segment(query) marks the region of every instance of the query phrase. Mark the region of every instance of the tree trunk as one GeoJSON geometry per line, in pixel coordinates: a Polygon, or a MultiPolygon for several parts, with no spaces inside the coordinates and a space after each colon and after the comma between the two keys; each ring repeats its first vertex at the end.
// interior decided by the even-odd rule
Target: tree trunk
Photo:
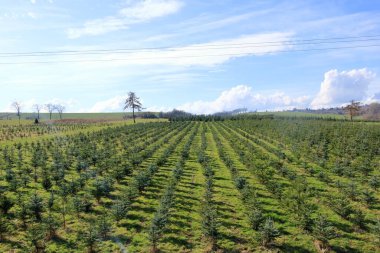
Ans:
{"type": "Polygon", "coordinates": [[[63,203],[63,210],[62,214],[63,222],[63,228],[66,229],[66,206],[64,201],[63,203]]]}
{"type": "Polygon", "coordinates": [[[133,117],[134,123],[136,123],[135,120],[134,107],[135,106],[132,107],[133,113],[133,117]]]}

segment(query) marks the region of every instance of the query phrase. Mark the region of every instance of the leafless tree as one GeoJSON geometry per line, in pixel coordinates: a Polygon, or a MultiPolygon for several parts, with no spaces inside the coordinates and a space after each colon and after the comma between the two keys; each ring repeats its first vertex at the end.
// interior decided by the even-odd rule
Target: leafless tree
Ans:
{"type": "Polygon", "coordinates": [[[377,102],[369,104],[367,110],[364,116],[365,119],[376,120],[380,120],[380,103],[375,103],[377,102]]]}
{"type": "Polygon", "coordinates": [[[58,104],[53,107],[58,111],[60,118],[61,119],[62,119],[62,115],[64,110],[65,110],[65,106],[58,104]]]}
{"type": "Polygon", "coordinates": [[[135,110],[140,111],[143,109],[142,105],[140,101],[140,98],[136,96],[137,95],[133,92],[128,92],[128,96],[125,102],[124,110],[128,108],[132,108],[133,118],[135,124],[135,110]]]}
{"type": "Polygon", "coordinates": [[[353,100],[351,100],[349,105],[346,106],[345,109],[350,116],[351,121],[353,120],[353,116],[359,115],[358,114],[360,110],[360,102],[356,102],[353,100]]]}
{"type": "Polygon", "coordinates": [[[39,121],[40,117],[40,112],[43,108],[43,106],[39,104],[34,104],[33,107],[37,113],[37,118],[39,121]]]}
{"type": "Polygon", "coordinates": [[[49,114],[49,117],[51,121],[53,111],[55,110],[55,106],[53,104],[49,103],[50,104],[45,104],[45,108],[48,110],[49,114]]]}
{"type": "Polygon", "coordinates": [[[19,119],[19,123],[20,123],[21,115],[21,106],[20,102],[16,101],[14,101],[11,106],[16,110],[16,115],[17,115],[19,119]]]}

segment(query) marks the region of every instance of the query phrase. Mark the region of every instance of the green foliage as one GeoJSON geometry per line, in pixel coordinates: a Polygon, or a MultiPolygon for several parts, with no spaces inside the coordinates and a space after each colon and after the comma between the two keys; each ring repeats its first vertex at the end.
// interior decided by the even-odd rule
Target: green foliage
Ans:
{"type": "Polygon", "coordinates": [[[252,228],[253,229],[257,231],[263,224],[265,220],[265,217],[262,211],[258,208],[253,208],[253,209],[249,211],[248,217],[249,217],[250,224],[252,228]]]}
{"type": "Polygon", "coordinates": [[[40,221],[41,219],[41,213],[43,212],[44,206],[43,199],[36,193],[34,193],[34,194],[30,196],[30,199],[28,204],[31,212],[34,216],[37,221],[40,221]]]}
{"type": "Polygon", "coordinates": [[[111,208],[113,217],[117,223],[121,220],[125,218],[126,218],[128,211],[130,208],[130,204],[128,199],[125,201],[119,200],[115,201],[111,208]]]}
{"type": "Polygon", "coordinates": [[[92,193],[93,195],[99,203],[101,197],[108,197],[113,188],[112,185],[113,184],[111,179],[109,178],[104,178],[102,179],[96,179],[93,184],[93,188],[92,193]]]}
{"type": "Polygon", "coordinates": [[[26,234],[26,238],[27,242],[31,245],[30,250],[33,246],[35,252],[41,252],[45,247],[45,236],[46,230],[44,225],[39,223],[35,224],[31,224],[33,225],[29,226],[26,234]]]}
{"type": "Polygon", "coordinates": [[[4,215],[8,214],[8,212],[12,207],[14,204],[12,200],[3,193],[0,193],[0,209],[4,215]]]}
{"type": "Polygon", "coordinates": [[[45,225],[45,229],[47,230],[48,235],[48,239],[51,239],[55,237],[56,236],[56,232],[60,225],[58,218],[51,213],[49,213],[47,217],[43,219],[43,224],[45,225]]]}
{"type": "Polygon", "coordinates": [[[272,218],[267,218],[262,226],[259,231],[259,240],[261,245],[265,247],[267,247],[274,243],[275,239],[280,236],[280,232],[279,231],[275,226],[274,221],[273,222],[272,218]]]}
{"type": "Polygon", "coordinates": [[[317,215],[319,216],[315,219],[313,231],[313,236],[322,243],[322,248],[327,248],[329,244],[329,240],[335,238],[336,236],[335,228],[333,227],[324,215],[317,215]]]}
{"type": "Polygon", "coordinates": [[[247,182],[246,183],[246,178],[242,177],[237,177],[235,180],[236,187],[240,190],[241,190],[246,186],[247,182]]]}
{"type": "Polygon", "coordinates": [[[11,225],[9,221],[2,215],[0,213],[0,242],[2,242],[9,233],[11,230],[11,225]]]}
{"type": "Polygon", "coordinates": [[[353,208],[350,202],[347,198],[343,197],[337,197],[339,198],[333,197],[332,196],[331,202],[332,208],[341,216],[346,219],[350,218],[349,217],[353,212],[353,208]]]}
{"type": "Polygon", "coordinates": [[[217,212],[216,208],[211,205],[205,204],[202,210],[202,230],[204,235],[212,239],[216,239],[218,235],[218,229],[219,223],[217,217],[217,212]]]}
{"type": "Polygon", "coordinates": [[[95,249],[97,244],[99,240],[100,239],[98,230],[96,229],[95,225],[94,225],[90,223],[87,227],[85,227],[83,231],[80,232],[82,233],[78,233],[77,238],[78,241],[82,241],[87,249],[89,253],[95,252],[95,249]]]}
{"type": "Polygon", "coordinates": [[[359,209],[355,209],[357,210],[352,210],[354,211],[350,214],[349,218],[358,228],[362,229],[366,229],[366,221],[364,213],[359,209]]]}
{"type": "Polygon", "coordinates": [[[97,222],[97,228],[98,234],[101,239],[106,240],[108,237],[112,229],[112,226],[110,221],[104,216],[102,216],[97,222]]]}

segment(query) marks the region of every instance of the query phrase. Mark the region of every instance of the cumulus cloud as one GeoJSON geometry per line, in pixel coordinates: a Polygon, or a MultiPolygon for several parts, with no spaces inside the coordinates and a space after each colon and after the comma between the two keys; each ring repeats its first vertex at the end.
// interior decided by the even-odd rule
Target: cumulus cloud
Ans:
{"type": "Polygon", "coordinates": [[[97,102],[87,111],[90,112],[107,112],[122,111],[124,102],[125,100],[125,96],[115,96],[115,97],[102,101],[97,102]]]}
{"type": "Polygon", "coordinates": [[[197,114],[210,114],[218,112],[234,110],[240,108],[246,108],[249,110],[272,110],[289,109],[295,107],[305,107],[310,98],[306,96],[297,97],[293,98],[281,92],[277,92],[270,95],[255,93],[250,86],[244,85],[239,85],[222,92],[218,98],[212,101],[197,101],[184,104],[178,107],[178,109],[197,114]]]}
{"type": "Polygon", "coordinates": [[[368,97],[367,93],[369,85],[375,79],[375,74],[365,68],[361,69],[354,69],[349,71],[345,71],[331,70],[325,73],[323,82],[321,84],[319,93],[316,96],[311,103],[311,107],[313,108],[332,107],[339,106],[351,100],[362,101],[366,100],[368,97]]]}
{"type": "Polygon", "coordinates": [[[114,31],[128,28],[130,25],[149,21],[153,19],[175,13],[180,10],[183,5],[183,3],[177,0],[145,0],[141,1],[133,1],[126,7],[121,9],[117,15],[88,21],[82,27],[76,28],[71,28],[66,31],[69,38],[74,39],[86,35],[99,35],[114,31]]]}

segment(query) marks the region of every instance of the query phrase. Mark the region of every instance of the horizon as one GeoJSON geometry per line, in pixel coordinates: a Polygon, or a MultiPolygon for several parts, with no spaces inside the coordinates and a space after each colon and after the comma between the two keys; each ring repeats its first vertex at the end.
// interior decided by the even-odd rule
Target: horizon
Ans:
{"type": "Polygon", "coordinates": [[[0,111],[13,112],[10,106],[13,101],[20,101],[23,111],[32,111],[33,104],[63,104],[67,113],[97,113],[120,112],[128,91],[135,91],[147,111],[161,112],[176,109],[196,114],[211,114],[245,107],[251,111],[279,111],[296,109],[339,107],[354,99],[365,104],[380,101],[380,72],[378,55],[380,51],[380,3],[373,1],[360,2],[344,1],[307,1],[300,3],[288,1],[240,1],[238,5],[233,1],[202,1],[168,0],[90,1],[79,2],[75,1],[33,0],[1,1],[3,9],[0,13],[0,58],[2,86],[0,97],[0,111]]]}

